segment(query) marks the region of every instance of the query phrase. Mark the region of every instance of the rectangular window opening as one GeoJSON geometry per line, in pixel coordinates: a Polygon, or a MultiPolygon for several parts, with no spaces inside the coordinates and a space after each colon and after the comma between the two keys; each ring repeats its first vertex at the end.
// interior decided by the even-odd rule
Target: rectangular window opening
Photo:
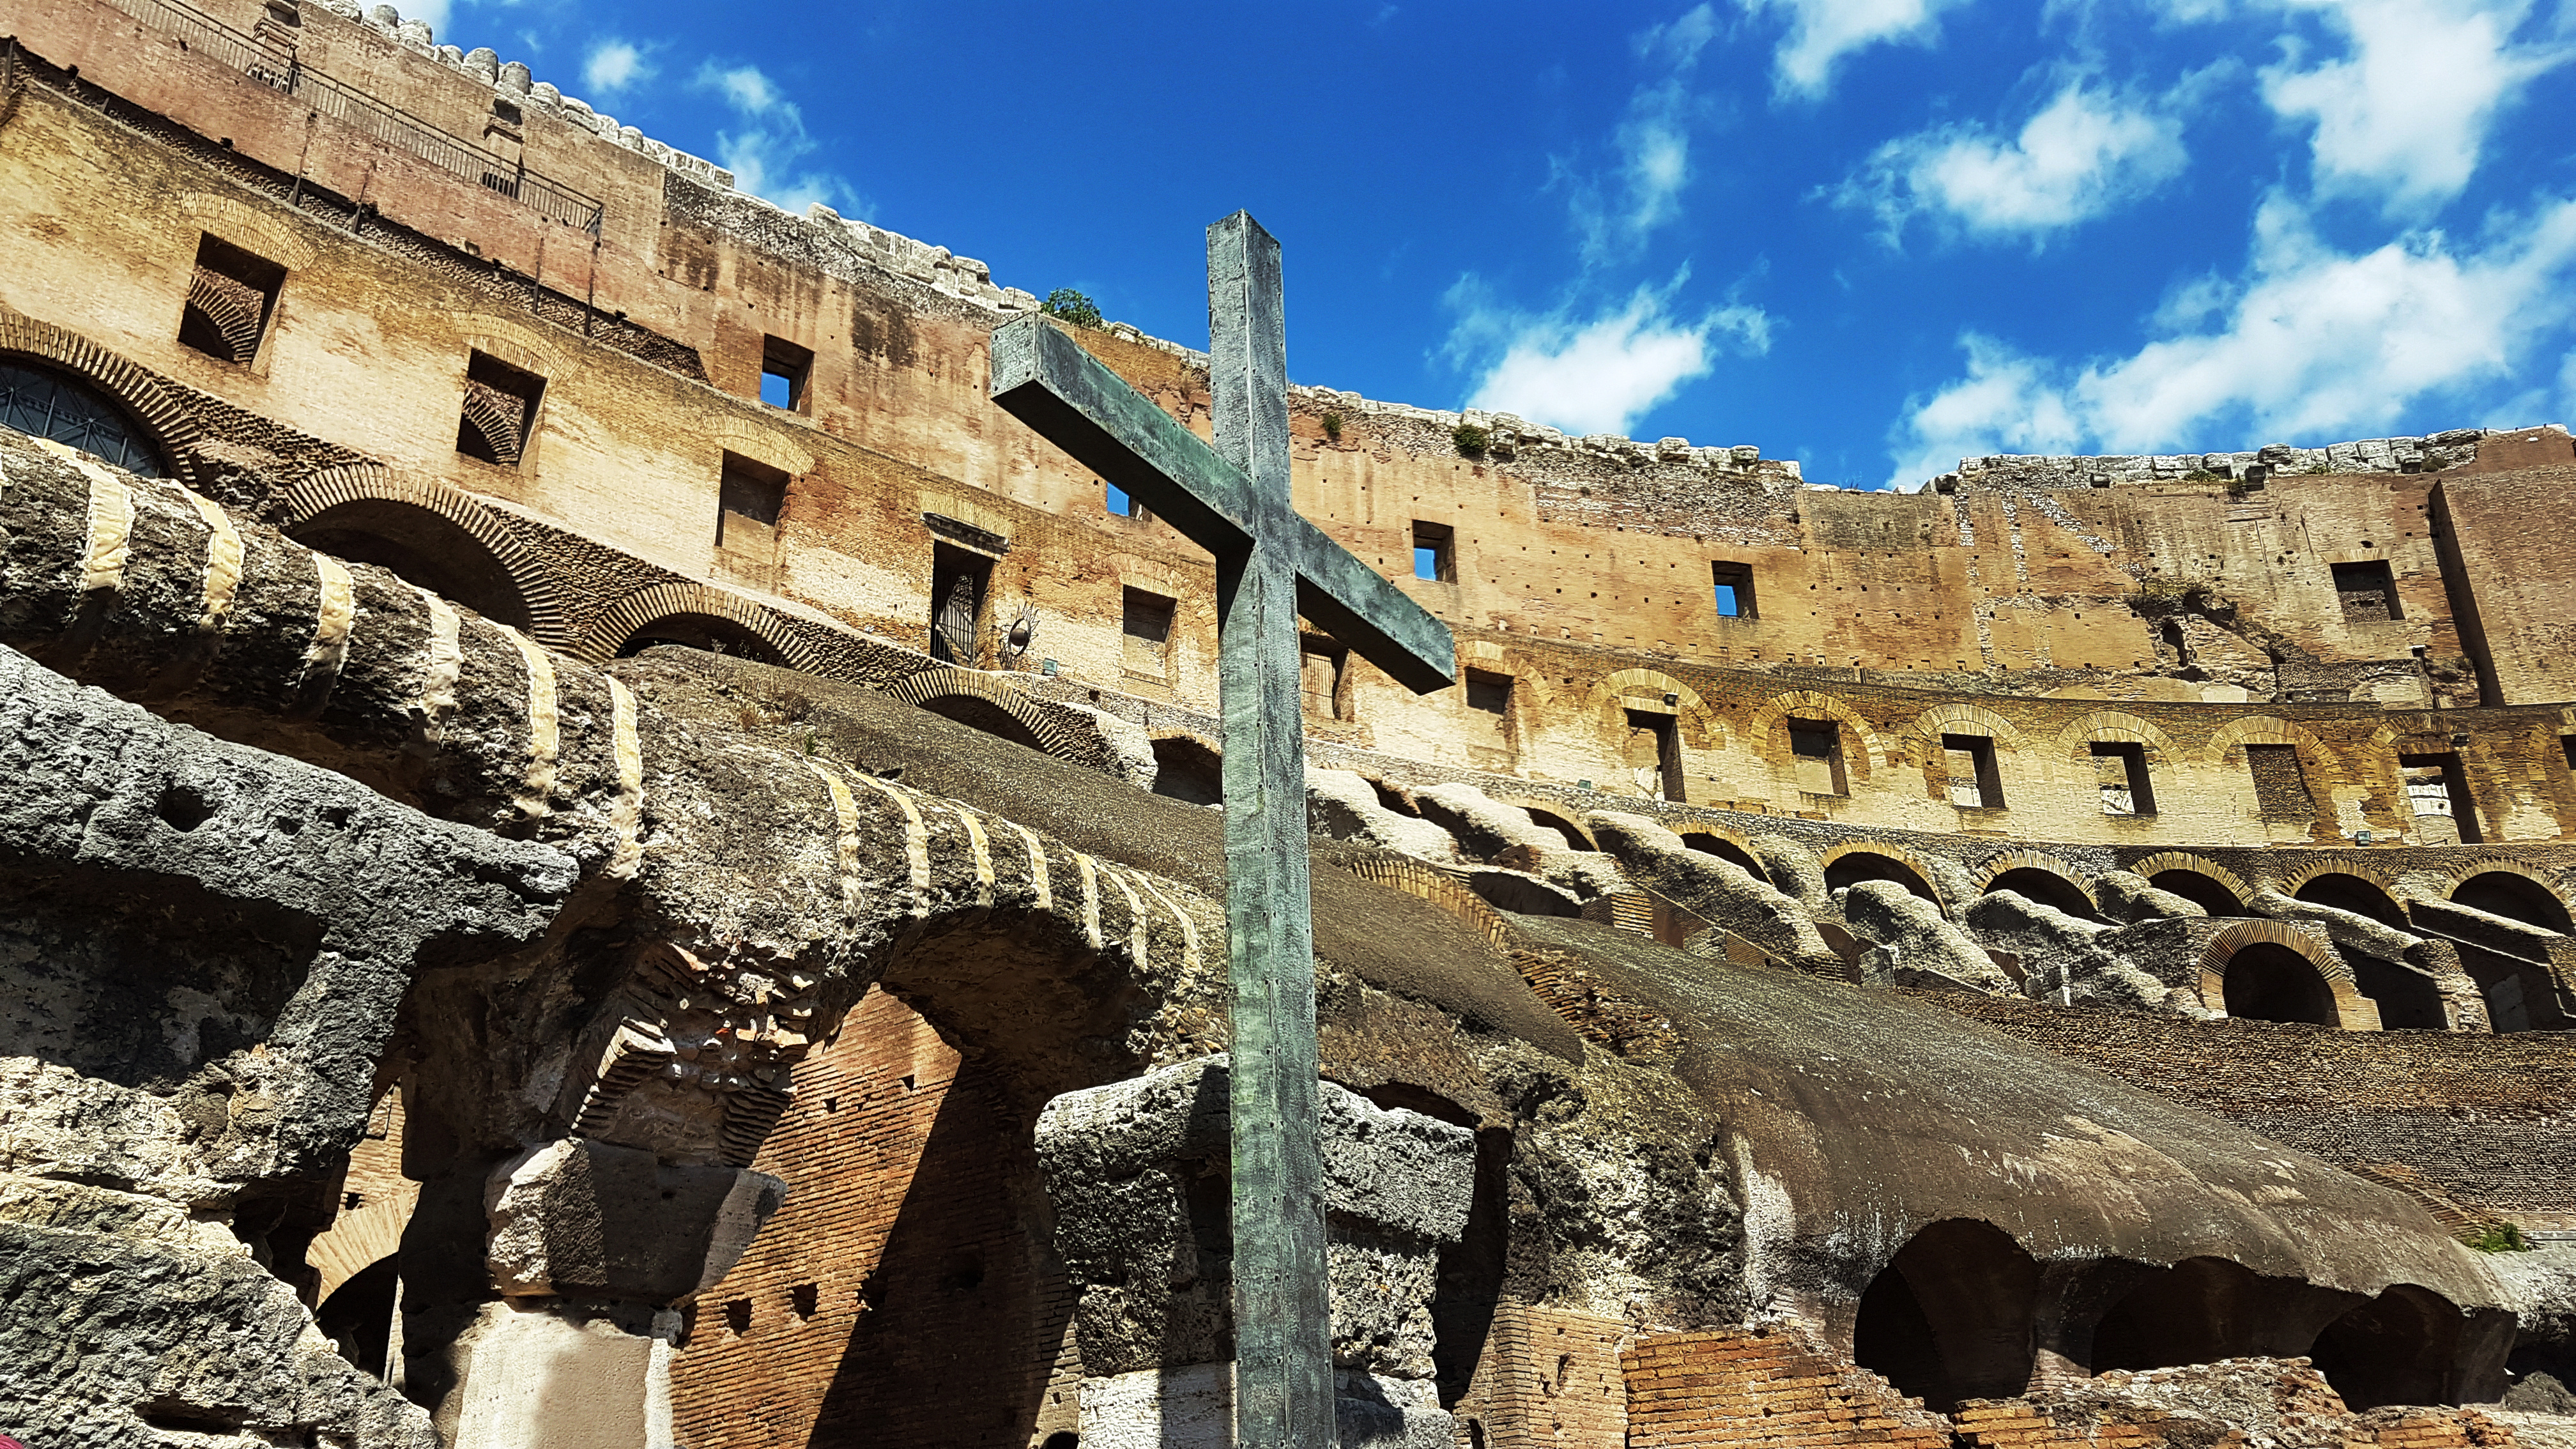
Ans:
{"type": "Polygon", "coordinates": [[[2001,809],[2004,805],[1993,741],[1990,737],[1946,733],[1941,739],[1947,771],[1946,791],[1949,802],[1957,807],[1979,809],[2001,809]]]}
{"type": "Polygon", "coordinates": [[[2102,813],[2113,816],[2153,816],[2156,811],[2143,743],[2114,741],[2092,743],[2089,748],[2094,762],[2102,813]]]}
{"type": "Polygon", "coordinates": [[[1632,756],[1630,763],[1643,783],[1651,779],[1656,797],[1673,803],[1686,803],[1686,779],[1683,769],[1677,720],[1672,714],[1628,708],[1626,715],[1631,732],[1632,756]],[[1651,753],[1650,760],[1632,757],[1651,753]]]}
{"type": "Polygon", "coordinates": [[[1843,795],[1847,793],[1847,773],[1839,738],[1839,727],[1834,721],[1793,720],[1788,723],[1792,757],[1798,789],[1805,793],[1823,795],[1843,795]]]}
{"type": "Polygon", "coordinates": [[[1122,632],[1125,668],[1160,679],[1167,671],[1169,643],[1175,615],[1175,600],[1134,588],[1124,590],[1122,632]]]}
{"type": "Polygon", "coordinates": [[[929,653],[941,661],[973,667],[977,662],[993,559],[985,555],[944,543],[934,543],[929,653]]]}
{"type": "Polygon", "coordinates": [[[1442,582],[1455,582],[1454,531],[1449,525],[1416,520],[1412,526],[1414,576],[1418,579],[1442,582]]]}
{"type": "Polygon", "coordinates": [[[2401,618],[2389,563],[2384,560],[2332,563],[2331,572],[2344,619],[2349,622],[2378,622],[2401,618]]]}
{"type": "Polygon", "coordinates": [[[1717,610],[1721,617],[1749,620],[1757,617],[1752,574],[1749,566],[1741,563],[1720,561],[1711,564],[1717,610]]]}
{"type": "Polygon", "coordinates": [[[286,274],[285,268],[206,233],[202,235],[177,340],[189,347],[228,363],[247,364],[254,359],[286,274]]]}
{"type": "MultiPolygon", "coordinates": [[[[2399,761],[2401,779],[2411,811],[2419,821],[2447,820],[2461,844],[2481,844],[2482,838],[2457,752],[2402,754],[2399,761]]],[[[2441,827],[2430,827],[2438,833],[2441,827]]]]}
{"type": "Polygon", "coordinates": [[[1101,479],[1107,513],[1115,517],[1143,518],[1148,516],[1147,511],[1125,490],[1113,483],[1101,479]]]}
{"type": "Polygon", "coordinates": [[[476,350],[470,356],[461,406],[457,451],[499,466],[516,467],[521,463],[535,414],[546,387],[546,379],[476,350]]]}
{"type": "Polygon", "coordinates": [[[765,404],[785,411],[804,412],[808,410],[808,386],[814,355],[811,350],[781,338],[765,336],[760,395],[765,404]]]}
{"type": "Polygon", "coordinates": [[[2562,751],[2568,768],[2572,771],[2576,771],[2576,735],[2569,735],[2561,737],[2562,751]]]}
{"type": "Polygon", "coordinates": [[[1471,709],[1499,717],[1507,716],[1512,696],[1513,682],[1511,676],[1470,669],[1465,674],[1466,704],[1471,709]]]}
{"type": "Polygon", "coordinates": [[[790,479],[784,471],[728,451],[722,454],[716,543],[719,548],[762,548],[774,541],[775,529],[783,510],[790,479]]]}
{"type": "Polygon", "coordinates": [[[1306,634],[1300,637],[1300,674],[1301,704],[1306,718],[1327,721],[1347,720],[1350,716],[1347,650],[1326,636],[1306,634]]]}
{"type": "Polygon", "coordinates": [[[2304,780],[2303,770],[2295,746],[2275,744],[2250,744],[2246,747],[2248,767],[2255,791],[2259,814],[2263,819],[2297,821],[2314,817],[2314,800],[2304,780]]]}

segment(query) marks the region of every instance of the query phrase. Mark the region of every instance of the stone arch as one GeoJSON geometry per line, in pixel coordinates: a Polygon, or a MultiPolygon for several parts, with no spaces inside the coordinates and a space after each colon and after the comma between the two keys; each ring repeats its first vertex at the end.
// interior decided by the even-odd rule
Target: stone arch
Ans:
{"type": "Polygon", "coordinates": [[[2442,1295],[2414,1284],[2397,1284],[2345,1312],[2320,1331],[2308,1355],[2352,1410],[2363,1411],[2392,1405],[2458,1404],[2466,1397],[2460,1371],[2462,1339],[2473,1332],[2472,1317],[2442,1295]]]}
{"type": "Polygon", "coordinates": [[[2091,743],[2136,743],[2147,747],[2149,764],[2179,761],[2184,755],[2163,730],[2143,717],[2116,710],[2094,710],[2069,722],[2056,734],[2059,758],[2073,760],[2087,757],[2091,743]]]}
{"type": "Polygon", "coordinates": [[[2127,869],[2155,886],[2194,901],[2214,916],[2244,916],[2249,902],[2256,889],[2229,868],[2188,852],[2170,851],[2151,854],[2128,864],[2127,869]]]}
{"type": "MultiPolygon", "coordinates": [[[[552,339],[511,319],[477,313],[460,317],[457,338],[462,345],[545,379],[549,390],[575,369],[552,339]]],[[[463,359],[457,362],[461,372],[463,359]]]]}
{"type": "MultiPolygon", "coordinates": [[[[761,425],[733,414],[719,415],[714,424],[715,440],[725,449],[795,477],[801,477],[814,471],[816,463],[811,453],[796,444],[785,432],[786,424],[761,425]]],[[[947,513],[948,508],[934,507],[930,511],[947,513]]]]}
{"type": "Polygon", "coordinates": [[[1922,857],[1906,847],[1882,841],[1848,842],[1825,851],[1819,859],[1828,892],[1867,880],[1890,880],[1905,887],[1909,892],[1934,904],[1946,916],[1952,915],[1951,904],[1943,899],[1934,883],[1939,874],[1922,857]]]}
{"type": "Polygon", "coordinates": [[[2082,873],[2059,858],[2036,850],[2014,849],[1989,861],[1977,889],[1983,894],[2005,889],[2082,919],[2100,921],[2099,907],[2082,883],[2082,873]]]}
{"type": "Polygon", "coordinates": [[[402,1234],[414,1204],[406,1198],[382,1198],[336,1217],[327,1231],[316,1236],[306,1250],[305,1262],[319,1273],[316,1301],[327,1298],[354,1275],[399,1251],[402,1234]]]}
{"type": "Polygon", "coordinates": [[[1744,870],[1758,881],[1769,884],[1771,878],[1743,837],[1731,831],[1722,831],[1704,824],[1698,828],[1682,832],[1681,837],[1686,847],[1727,860],[1744,870]]]}
{"type": "Polygon", "coordinates": [[[2576,925],[2556,877],[2516,861],[2490,857],[2458,864],[2450,873],[2451,884],[2449,901],[2561,934],[2576,934],[2576,925]]]}
{"type": "Polygon", "coordinates": [[[393,475],[377,464],[349,464],[325,470],[288,489],[279,499],[275,514],[280,530],[318,550],[388,567],[412,583],[445,594],[442,584],[480,597],[457,597],[452,600],[525,632],[547,646],[571,652],[579,646],[562,585],[495,510],[444,482],[393,475]]]}
{"type": "Polygon", "coordinates": [[[1568,814],[1546,804],[1513,802],[1501,802],[1512,804],[1525,811],[1536,825],[1556,832],[1565,839],[1569,849],[1587,852],[1598,852],[1598,843],[1568,814]]]}
{"type": "Polygon", "coordinates": [[[1794,718],[1830,718],[1849,734],[1843,757],[1855,780],[1866,780],[1876,765],[1882,763],[1885,748],[1880,736],[1868,721],[1837,697],[1813,691],[1791,691],[1770,697],[1755,709],[1744,730],[1745,745],[1776,772],[1790,768],[1787,721],[1794,718]]]}
{"type": "Polygon", "coordinates": [[[2394,879],[2378,867],[2339,857],[2301,867],[2282,877],[2281,891],[2301,901],[2352,911],[2401,930],[2410,929],[2394,879]]]}
{"type": "Polygon", "coordinates": [[[2320,1328],[2354,1304],[2360,1295],[2316,1286],[2297,1278],[2264,1276],[2226,1258],[2194,1257],[2144,1274],[2091,1325],[2088,1367],[2097,1374],[2114,1369],[2143,1370],[2254,1356],[2288,1357],[2305,1353],[2320,1328]]]}
{"type": "Polygon", "coordinates": [[[2322,766],[2334,767],[2339,757],[2312,732],[2295,722],[2269,715],[2251,715],[2232,720],[2212,734],[2202,747],[2199,759],[2213,765],[2227,764],[2229,753],[2250,744],[2287,745],[2297,750],[2303,763],[2313,762],[2322,766]]]}
{"type": "Polygon", "coordinates": [[[2008,718],[1984,706],[1965,701],[1954,701],[1929,708],[1901,727],[1895,735],[1898,745],[1912,744],[1922,748],[1936,748],[1943,733],[1975,733],[1993,738],[1998,752],[2024,750],[2029,742],[2023,731],[2008,718]]]}
{"type": "Polygon", "coordinates": [[[2258,1020],[2301,1020],[2353,1030],[2377,1030],[2381,1026],[2377,1005],[2361,992],[2351,970],[2321,939],[2284,922],[2246,919],[2217,932],[2202,947],[2199,990],[2203,1005],[2212,1010],[2258,1020]]]}
{"type": "Polygon", "coordinates": [[[1155,735],[1151,747],[1157,766],[1154,793],[1193,804],[1213,805],[1222,803],[1222,751],[1203,739],[1181,731],[1155,735]]]}
{"type": "Polygon", "coordinates": [[[1455,916],[1480,933],[1499,949],[1508,949],[1510,934],[1501,916],[1469,884],[1416,860],[1390,855],[1375,855],[1341,861],[1343,868],[1356,876],[1423,900],[1455,916]]]}
{"type": "Polygon", "coordinates": [[[758,644],[751,657],[769,656],[760,660],[811,673],[821,673],[822,659],[811,639],[784,628],[776,614],[739,595],[695,582],[673,582],[654,585],[623,596],[597,617],[583,633],[578,656],[597,663],[631,652],[640,637],[667,621],[687,621],[694,630],[725,639],[758,644]]]}
{"type": "Polygon", "coordinates": [[[1949,1219],[1924,1227],[1902,1246],[1862,1295],[1854,1325],[1853,1361],[1888,1378],[1902,1394],[1922,1398],[1926,1406],[1948,1413],[1963,1399],[2012,1397],[2026,1391],[2035,1363],[2035,1331],[2041,1283],[2040,1267],[2007,1232],[1978,1219],[1949,1219]]]}
{"type": "Polygon", "coordinates": [[[1016,690],[997,684],[981,673],[936,666],[903,679],[886,691],[892,698],[931,710],[1060,759],[1086,762],[1093,753],[1074,739],[1066,725],[1016,690]]]}
{"type": "Polygon", "coordinates": [[[23,357],[48,367],[104,395],[160,453],[160,472],[193,491],[198,485],[195,449],[204,434],[183,394],[143,368],[73,332],[0,306],[0,360],[23,357]]]}

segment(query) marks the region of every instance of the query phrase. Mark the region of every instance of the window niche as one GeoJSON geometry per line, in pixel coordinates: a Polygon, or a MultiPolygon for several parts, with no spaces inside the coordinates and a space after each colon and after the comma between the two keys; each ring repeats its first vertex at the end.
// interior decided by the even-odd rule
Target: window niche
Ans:
{"type": "Polygon", "coordinates": [[[470,355],[461,405],[457,452],[506,468],[520,466],[547,380],[478,350],[470,355]]]}
{"type": "Polygon", "coordinates": [[[245,366],[255,358],[286,274],[285,268],[211,235],[202,234],[177,339],[181,344],[228,363],[245,366]]]}
{"type": "Polygon", "coordinates": [[[1122,616],[1123,661],[1126,672],[1160,682],[1169,682],[1170,646],[1177,602],[1172,598],[1131,587],[1124,589],[1122,616]]]}
{"type": "Polygon", "coordinates": [[[2348,622],[2366,623],[2392,621],[2401,617],[2390,564],[2384,560],[2332,563],[2331,571],[2343,618],[2348,622]]]}
{"type": "Polygon", "coordinates": [[[722,454],[716,545],[721,549],[767,553],[774,543],[776,528],[783,511],[790,479],[787,472],[728,451],[722,454]]]}
{"type": "Polygon", "coordinates": [[[2093,743],[2088,747],[2095,769],[2102,814],[2109,816],[2142,817],[2155,815],[2156,809],[2143,743],[2114,741],[2093,743]]]}
{"type": "Polygon", "coordinates": [[[1752,572],[1748,564],[1720,561],[1711,564],[1715,604],[1720,617],[1750,621],[1757,617],[1752,572]]]}
{"type": "Polygon", "coordinates": [[[1448,583],[1456,582],[1454,547],[1454,531],[1449,525],[1416,520],[1412,526],[1412,542],[1414,577],[1421,580],[1448,583]]]}
{"type": "Polygon", "coordinates": [[[1508,715],[1512,699],[1514,682],[1511,676],[1472,669],[1465,670],[1465,701],[1468,708],[1494,717],[1498,727],[1508,715]]]}
{"type": "Polygon", "coordinates": [[[1687,796],[1677,719],[1673,714],[1630,708],[1625,711],[1630,733],[1630,766],[1639,776],[1641,785],[1651,778],[1655,797],[1673,803],[1686,803],[1687,796]]]}
{"type": "Polygon", "coordinates": [[[1958,734],[1944,734],[1941,738],[1946,774],[1946,797],[1951,804],[1962,809],[2002,809],[2005,805],[1992,737],[1958,734]]]}
{"type": "Polygon", "coordinates": [[[2477,844],[2483,842],[2459,757],[2456,752],[2401,754],[2398,760],[2404,792],[2419,829],[2432,838],[2426,843],[2447,843],[2437,838],[2455,831],[2459,844],[2477,844]]]}
{"type": "Polygon", "coordinates": [[[1797,787],[1802,793],[1839,796],[1848,794],[1848,776],[1837,725],[1834,721],[1794,720],[1788,722],[1792,762],[1797,787]]]}
{"type": "Polygon", "coordinates": [[[2315,816],[2315,805],[2294,746],[2281,744],[2250,744],[2246,746],[2247,764],[2257,800],[2258,815],[2265,820],[2304,821],[2315,816]]]}
{"type": "Polygon", "coordinates": [[[1348,671],[1348,650],[1327,636],[1303,633],[1300,638],[1300,687],[1302,711],[1307,719],[1321,721],[1344,721],[1352,718],[1348,671]]]}
{"type": "Polygon", "coordinates": [[[778,337],[764,336],[760,397],[764,404],[780,410],[801,413],[809,412],[809,385],[814,354],[810,349],[778,337]]]}
{"type": "Polygon", "coordinates": [[[934,543],[929,651],[936,660],[973,667],[977,665],[994,560],[989,556],[946,543],[934,543]]]}

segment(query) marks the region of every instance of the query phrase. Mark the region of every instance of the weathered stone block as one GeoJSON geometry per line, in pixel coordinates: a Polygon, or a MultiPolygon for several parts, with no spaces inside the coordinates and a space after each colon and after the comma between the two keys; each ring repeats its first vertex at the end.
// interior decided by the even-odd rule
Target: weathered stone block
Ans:
{"type": "Polygon", "coordinates": [[[532,1149],[496,1171],[486,1187],[486,1209],[492,1228],[486,1251],[497,1288],[507,1296],[583,1293],[664,1305],[712,1286],[732,1267],[762,1225],[784,1201],[785,1184],[765,1174],[719,1166],[660,1165],[651,1151],[572,1138],[532,1149]]]}

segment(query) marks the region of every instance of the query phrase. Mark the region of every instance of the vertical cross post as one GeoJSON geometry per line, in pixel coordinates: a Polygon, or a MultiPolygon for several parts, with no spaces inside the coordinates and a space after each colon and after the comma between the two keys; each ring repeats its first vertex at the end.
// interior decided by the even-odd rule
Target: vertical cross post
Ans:
{"type": "Polygon", "coordinates": [[[1250,481],[1241,501],[1251,546],[1218,556],[1229,965],[1232,991],[1231,1148],[1237,1445],[1245,1449],[1330,1449],[1335,1440],[1329,1289],[1318,1136],[1319,1098],[1298,640],[1281,254],[1278,242],[1242,211],[1207,229],[1214,447],[1250,481]]]}

